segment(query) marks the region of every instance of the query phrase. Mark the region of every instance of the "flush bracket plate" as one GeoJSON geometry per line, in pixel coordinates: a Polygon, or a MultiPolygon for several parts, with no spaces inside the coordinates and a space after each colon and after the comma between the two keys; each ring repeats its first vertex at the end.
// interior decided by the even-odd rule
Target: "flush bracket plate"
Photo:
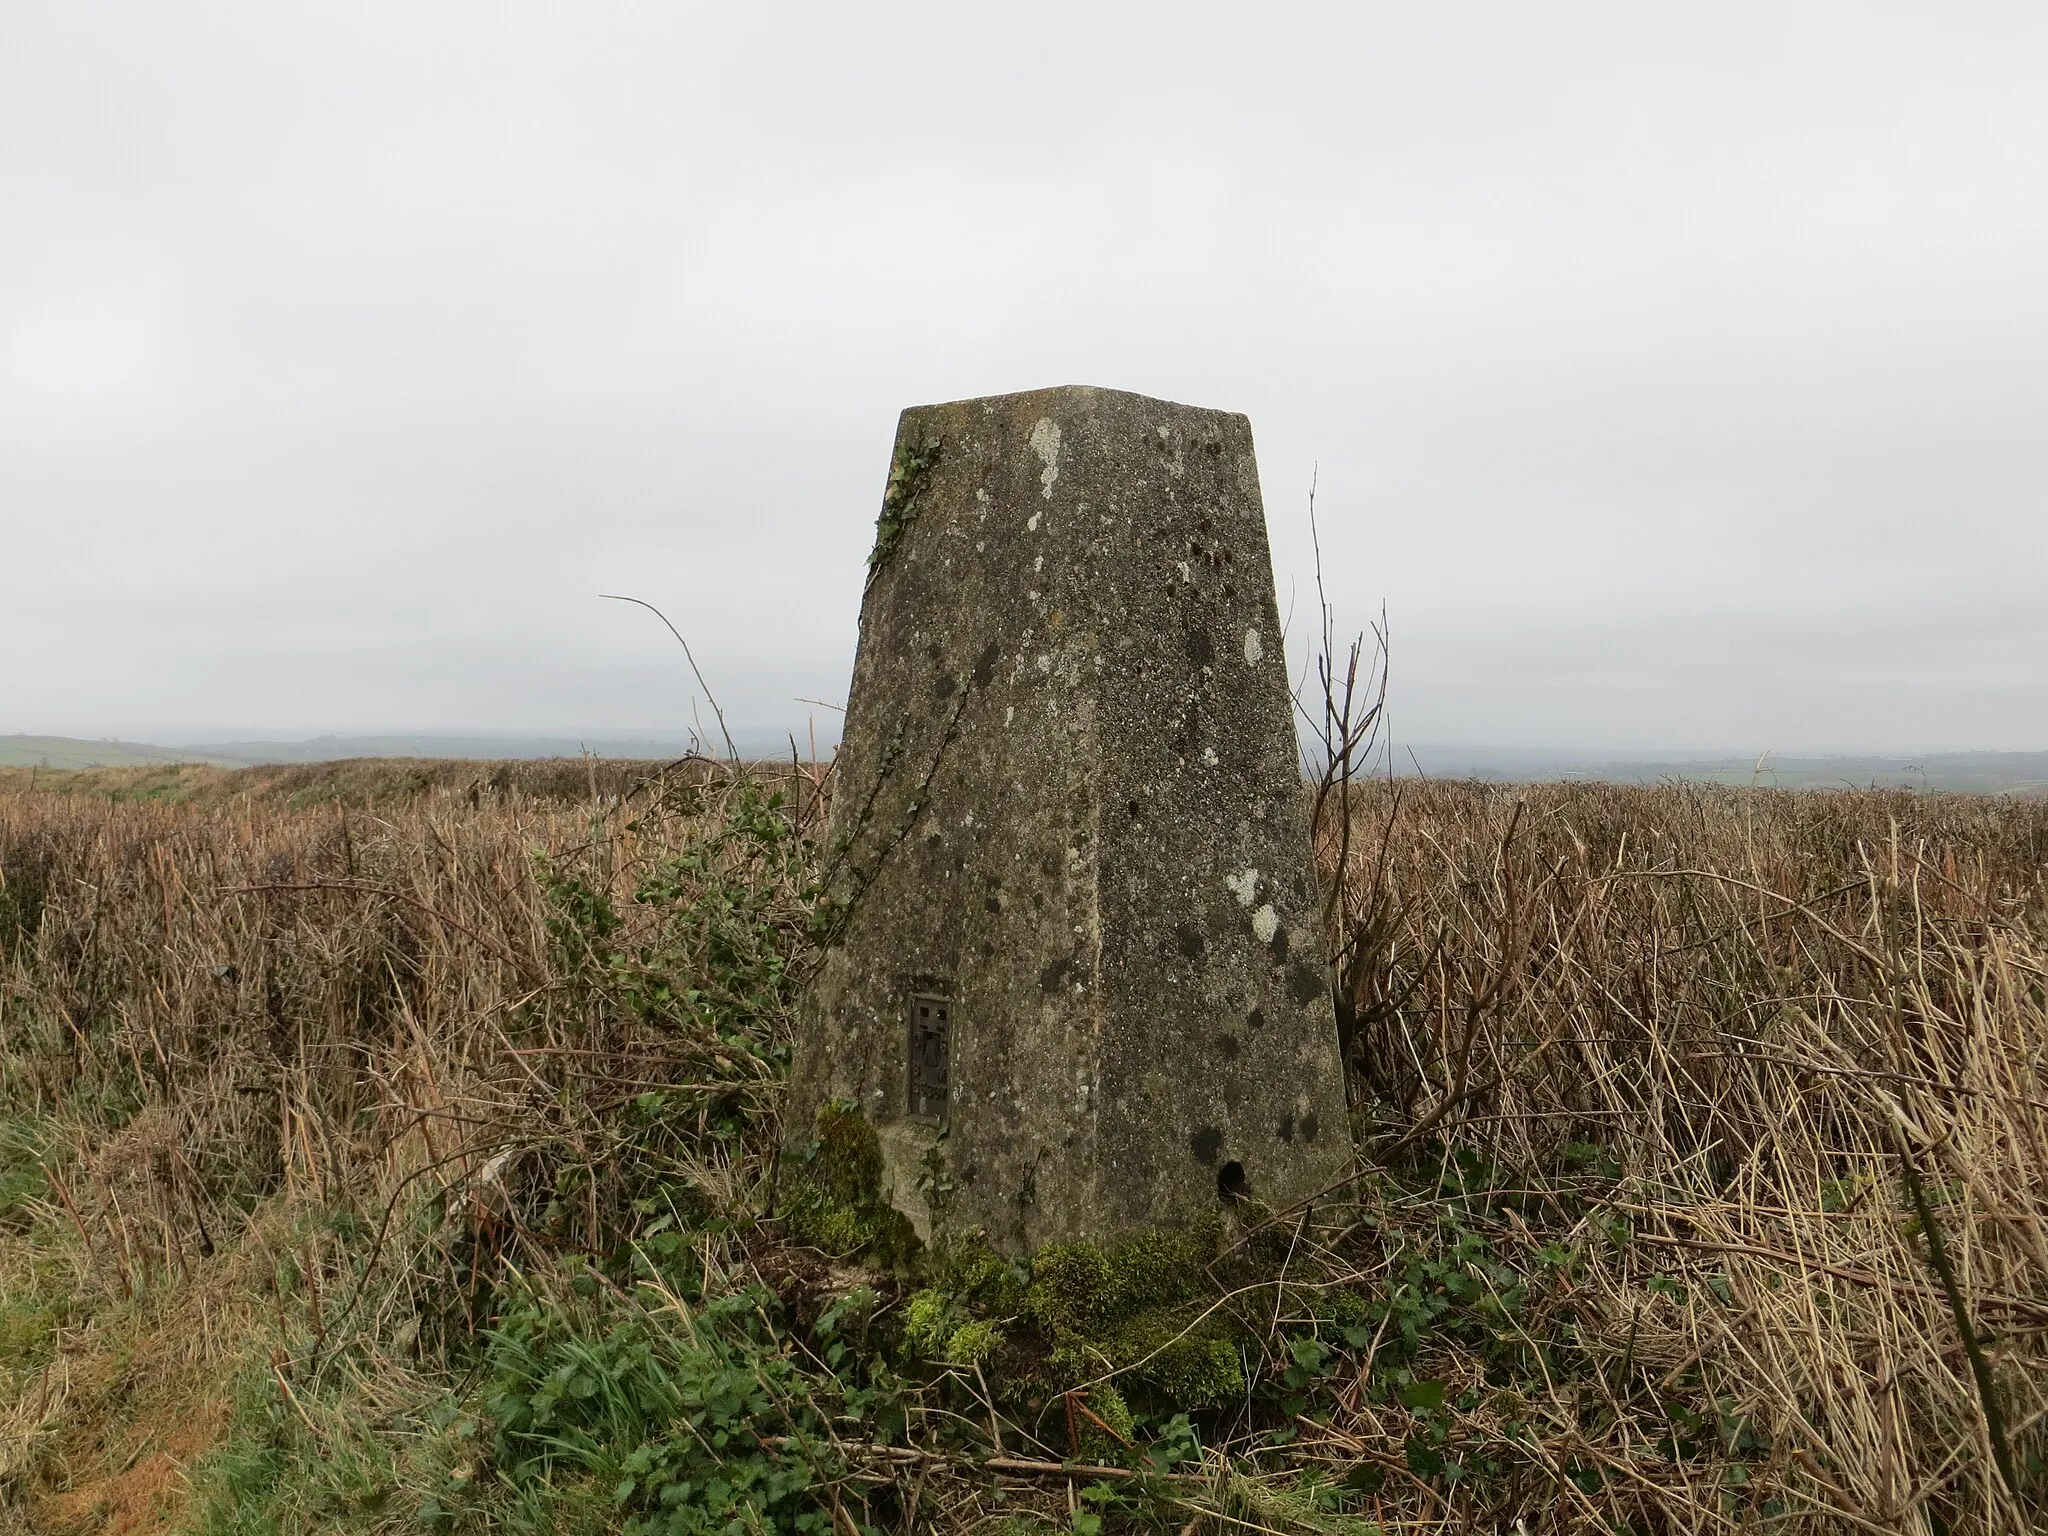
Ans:
{"type": "Polygon", "coordinates": [[[908,1111],[910,1118],[937,1125],[944,1119],[948,1101],[950,1070],[952,1001],[944,997],[920,994],[910,997],[908,1028],[908,1111]]]}

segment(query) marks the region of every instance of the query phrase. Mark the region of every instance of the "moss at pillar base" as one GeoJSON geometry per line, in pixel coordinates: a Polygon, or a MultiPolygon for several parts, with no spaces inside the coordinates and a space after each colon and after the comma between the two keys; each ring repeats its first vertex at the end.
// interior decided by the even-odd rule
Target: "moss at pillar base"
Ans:
{"type": "MultiPolygon", "coordinates": [[[[1079,1400],[1117,1433],[1127,1436],[1133,1407],[1148,1413],[1191,1412],[1240,1398],[1246,1389],[1240,1347],[1245,1330],[1229,1308],[1215,1305],[1223,1292],[1212,1272],[1224,1233],[1215,1219],[1180,1230],[1148,1232],[1112,1245],[1072,1242],[1047,1245],[1027,1264],[997,1255],[978,1232],[956,1233],[923,1244],[908,1218],[884,1199],[884,1156],[876,1131],[855,1106],[836,1100],[818,1111],[815,1139],[784,1151],[781,1221],[798,1241],[923,1283],[904,1303],[901,1336],[913,1355],[934,1364],[983,1368],[999,1395],[1083,1392],[1079,1400]]],[[[1079,1428],[1091,1446],[1103,1431],[1088,1419],[1079,1428]]]]}
{"type": "Polygon", "coordinates": [[[906,1270],[914,1264],[923,1248],[908,1218],[882,1198],[883,1159],[877,1133],[855,1106],[834,1100],[818,1109],[815,1140],[784,1149],[780,1214],[784,1226],[794,1238],[842,1258],[858,1258],[885,1269],[906,1270]]]}
{"type": "Polygon", "coordinates": [[[1107,1249],[1079,1243],[1049,1245],[1035,1257],[1026,1304],[1050,1347],[1047,1362],[1059,1385],[1069,1388],[1116,1373],[1117,1385],[1125,1392],[1163,1408],[1183,1411],[1207,1407],[1242,1395],[1245,1384],[1238,1345],[1241,1328],[1227,1308],[1207,1309],[1218,1293],[1207,1272],[1217,1255],[1219,1227],[1213,1222],[1183,1230],[1147,1233],[1107,1249]]]}

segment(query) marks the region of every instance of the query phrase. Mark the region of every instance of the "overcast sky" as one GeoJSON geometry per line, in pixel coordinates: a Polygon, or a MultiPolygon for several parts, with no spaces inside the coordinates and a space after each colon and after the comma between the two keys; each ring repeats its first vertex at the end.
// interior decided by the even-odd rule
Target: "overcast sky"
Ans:
{"type": "Polygon", "coordinates": [[[172,739],[240,731],[676,729],[690,724],[689,674],[653,616],[595,595],[631,591],[668,609],[737,722],[796,725],[847,685],[861,579],[898,409],[907,404],[1080,381],[1250,413],[1297,665],[1313,619],[1305,501],[1314,470],[1330,586],[1348,621],[1391,620],[1395,733],[1403,740],[1696,751],[2048,747],[2048,6],[1731,4],[923,5],[108,4],[0,0],[0,729],[172,739]]]}

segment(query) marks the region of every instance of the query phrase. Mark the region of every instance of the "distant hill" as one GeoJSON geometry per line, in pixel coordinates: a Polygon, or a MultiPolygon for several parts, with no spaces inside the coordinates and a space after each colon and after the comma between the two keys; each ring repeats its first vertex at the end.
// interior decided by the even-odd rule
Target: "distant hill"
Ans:
{"type": "Polygon", "coordinates": [[[0,736],[0,767],[39,768],[62,770],[198,763],[238,767],[241,761],[203,748],[165,748],[147,744],[16,734],[0,736]]]}
{"type": "MultiPolygon", "coordinates": [[[[1985,794],[2048,794],[2048,752],[1956,752],[1909,755],[1764,756],[1584,751],[1434,744],[1396,747],[1391,768],[1396,776],[1517,782],[1596,781],[1651,785],[1669,780],[1789,788],[1891,787],[1985,794]]],[[[401,759],[486,762],[580,758],[645,763],[674,761],[693,750],[688,736],[650,733],[567,736],[401,734],[321,737],[295,741],[231,741],[176,747],[48,736],[0,735],[0,767],[61,769],[122,768],[191,763],[228,767],[332,763],[358,759],[401,759]]],[[[745,727],[734,732],[736,748],[749,760],[788,758],[791,740],[787,733],[745,727]]],[[[832,734],[819,733],[817,755],[828,758],[837,740],[836,719],[832,734]]],[[[808,759],[812,743],[800,736],[797,751],[808,759]]],[[[722,756],[723,744],[699,744],[699,749],[722,756]]]]}
{"type": "Polygon", "coordinates": [[[1507,782],[1591,780],[1649,785],[1670,780],[1787,788],[1898,787],[1966,793],[2048,794],[2048,752],[1957,752],[1914,755],[1720,756],[1637,753],[1606,754],[1497,747],[1431,746],[1395,749],[1395,775],[1477,779],[1507,782]]]}

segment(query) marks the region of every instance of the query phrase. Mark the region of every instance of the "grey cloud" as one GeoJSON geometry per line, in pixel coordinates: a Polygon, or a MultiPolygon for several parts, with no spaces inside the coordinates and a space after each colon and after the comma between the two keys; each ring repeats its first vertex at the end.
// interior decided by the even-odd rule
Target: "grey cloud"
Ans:
{"type": "Polygon", "coordinates": [[[863,556],[898,406],[1057,382],[1103,382],[1252,413],[1299,661],[1310,577],[1304,497],[1315,472],[1328,577],[1346,619],[1394,622],[1396,723],[1420,739],[1753,749],[2048,746],[2048,433],[2047,14],[2032,6],[1051,5],[1000,14],[956,7],[71,6],[16,9],[0,38],[0,599],[37,659],[0,680],[0,728],[112,732],[185,720],[260,729],[687,727],[667,636],[594,595],[624,587],[675,612],[738,719],[776,725],[845,686],[863,556]]]}

